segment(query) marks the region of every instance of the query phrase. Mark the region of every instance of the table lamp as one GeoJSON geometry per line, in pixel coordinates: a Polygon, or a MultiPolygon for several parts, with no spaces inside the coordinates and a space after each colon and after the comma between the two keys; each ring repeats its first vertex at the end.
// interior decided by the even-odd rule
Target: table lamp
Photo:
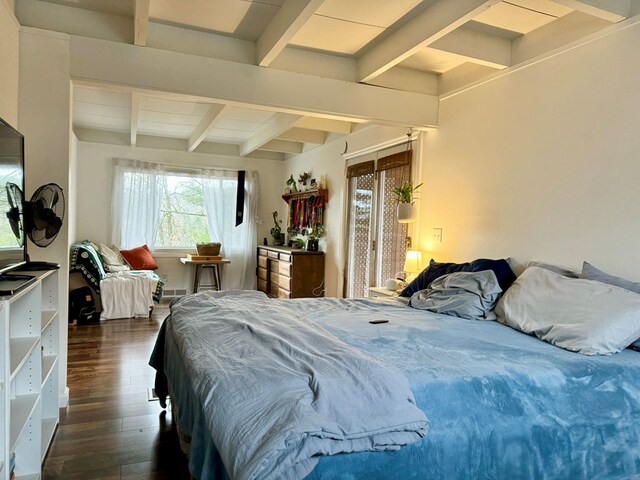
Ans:
{"type": "Polygon", "coordinates": [[[407,250],[403,269],[407,274],[406,282],[411,282],[417,275],[421,270],[422,256],[420,251],[412,250],[407,250]]]}

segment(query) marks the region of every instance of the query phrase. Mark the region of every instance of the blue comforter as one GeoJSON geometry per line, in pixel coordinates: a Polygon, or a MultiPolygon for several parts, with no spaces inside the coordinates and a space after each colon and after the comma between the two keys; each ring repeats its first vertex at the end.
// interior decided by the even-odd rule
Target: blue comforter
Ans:
{"type": "Polygon", "coordinates": [[[273,302],[260,292],[240,291],[207,293],[183,297],[172,305],[171,321],[174,338],[184,357],[184,363],[214,439],[229,475],[236,479],[303,478],[317,463],[319,456],[345,452],[392,450],[421,439],[427,433],[427,420],[423,412],[417,408],[407,380],[399,370],[374,357],[339,340],[318,325],[298,318],[298,312],[291,303],[273,302]],[[263,315],[268,308],[272,315],[263,315]]]}
{"type": "MultiPolygon", "coordinates": [[[[312,479],[500,479],[585,479],[640,478],[640,353],[629,350],[611,356],[589,357],[565,351],[495,322],[466,320],[414,309],[392,302],[327,299],[269,300],[274,305],[285,303],[301,317],[318,323],[345,342],[372,354],[399,368],[407,376],[418,406],[430,417],[429,433],[420,441],[392,452],[366,452],[324,456],[307,478],[312,479]],[[389,323],[374,325],[367,322],[372,319],[388,319],[389,323]]],[[[168,331],[166,368],[180,412],[178,422],[193,438],[190,466],[194,475],[202,480],[226,475],[209,432],[203,426],[181,359],[177,355],[173,335],[168,331]]],[[[262,315],[271,316],[268,309],[262,315]]]]}

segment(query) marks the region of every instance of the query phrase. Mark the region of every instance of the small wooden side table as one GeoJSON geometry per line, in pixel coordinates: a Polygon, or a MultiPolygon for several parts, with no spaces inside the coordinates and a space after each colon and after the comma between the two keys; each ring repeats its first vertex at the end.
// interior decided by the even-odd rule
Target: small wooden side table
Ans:
{"type": "Polygon", "coordinates": [[[230,260],[223,258],[219,260],[194,260],[184,257],[179,259],[182,264],[195,266],[195,272],[193,288],[193,293],[197,293],[200,288],[210,288],[216,290],[221,290],[221,276],[220,265],[229,264],[230,260]],[[210,268],[212,272],[213,283],[209,284],[200,284],[201,275],[204,268],[210,268]]]}

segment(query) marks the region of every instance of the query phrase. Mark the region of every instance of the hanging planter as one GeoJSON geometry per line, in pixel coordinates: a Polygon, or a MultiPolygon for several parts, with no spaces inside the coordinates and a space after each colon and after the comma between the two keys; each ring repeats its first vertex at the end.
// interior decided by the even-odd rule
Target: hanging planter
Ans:
{"type": "Polygon", "coordinates": [[[397,218],[399,223],[410,223],[415,222],[417,217],[415,205],[411,203],[398,203],[397,208],[397,218]]]}
{"type": "Polygon", "coordinates": [[[414,196],[417,190],[422,184],[422,183],[414,187],[411,182],[406,182],[400,186],[393,189],[392,191],[398,202],[397,213],[398,223],[410,223],[415,222],[417,218],[417,214],[415,206],[413,202],[416,198],[414,196]]]}

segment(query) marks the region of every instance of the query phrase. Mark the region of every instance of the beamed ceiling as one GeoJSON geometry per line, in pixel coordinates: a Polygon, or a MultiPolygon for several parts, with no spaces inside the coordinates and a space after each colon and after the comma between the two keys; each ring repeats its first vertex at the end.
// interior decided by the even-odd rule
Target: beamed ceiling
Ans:
{"type": "MultiPolygon", "coordinates": [[[[16,15],[21,24],[148,48],[192,54],[262,68],[342,81],[345,85],[362,84],[440,98],[506,69],[517,67],[563,47],[585,39],[638,13],[640,0],[186,0],[15,0],[16,15]]],[[[375,122],[370,118],[300,109],[294,112],[277,106],[253,105],[250,100],[238,102],[119,87],[84,80],[74,82],[73,103],[73,126],[79,138],[89,141],[109,138],[135,146],[171,141],[188,151],[218,152],[282,159],[288,154],[300,153],[375,122]]],[[[412,125],[399,120],[399,126],[424,129],[426,125],[412,125]]]]}

